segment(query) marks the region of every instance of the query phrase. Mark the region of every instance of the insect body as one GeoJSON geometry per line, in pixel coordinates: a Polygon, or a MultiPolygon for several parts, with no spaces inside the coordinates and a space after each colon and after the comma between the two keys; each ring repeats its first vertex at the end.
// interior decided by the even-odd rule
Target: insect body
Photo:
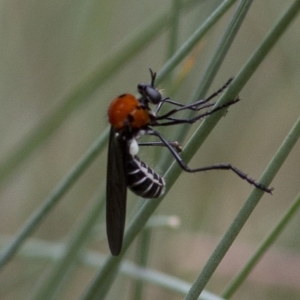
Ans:
{"type": "Polygon", "coordinates": [[[108,116],[111,126],[109,140],[107,175],[107,188],[106,211],[107,234],[110,249],[112,254],[116,256],[121,252],[125,223],[126,207],[127,187],[133,192],[138,195],[145,198],[155,198],[159,197],[163,194],[165,185],[165,180],[137,157],[139,147],[138,140],[144,135],[154,135],[161,141],[157,143],[146,143],[142,144],[166,146],[183,170],[187,172],[198,172],[217,169],[230,170],[246,181],[258,188],[266,192],[271,193],[272,189],[266,187],[250,178],[244,173],[230,164],[219,164],[193,169],[189,168],[181,158],[176,143],[170,142],[163,137],[160,133],[152,128],[159,126],[168,126],[186,123],[193,123],[208,115],[225,108],[239,101],[238,98],[224,105],[209,110],[189,119],[182,119],[174,117],[178,111],[188,110],[199,111],[213,106],[209,101],[215,97],[225,89],[230,83],[232,78],[221,88],[206,99],[198,101],[192,104],[184,105],[163,97],[154,85],[156,74],[150,70],[151,76],[151,84],[138,84],[138,91],[140,95],[138,99],[130,94],[123,94],[113,100],[108,109],[108,116]],[[168,103],[176,107],[164,114],[159,116],[158,114],[161,108],[164,103],[168,103]],[[150,105],[156,105],[155,111],[151,109],[150,105]]]}
{"type": "Polygon", "coordinates": [[[160,196],[164,193],[165,183],[164,179],[148,166],[136,156],[126,161],[126,166],[125,166],[127,178],[127,185],[129,189],[137,195],[146,198],[156,198],[160,196]]]}
{"type": "MultiPolygon", "coordinates": [[[[123,94],[113,100],[108,110],[109,121],[111,125],[109,141],[107,175],[107,191],[106,212],[107,234],[110,248],[112,255],[118,255],[121,249],[125,223],[127,187],[133,192],[138,195],[145,198],[156,198],[162,195],[164,191],[165,184],[165,180],[137,157],[139,147],[137,140],[146,133],[148,126],[155,117],[154,113],[150,110],[147,99],[142,96],[139,100],[130,94],[123,94]]],[[[151,90],[154,96],[158,96],[160,101],[161,96],[153,87],[151,90]]]]}

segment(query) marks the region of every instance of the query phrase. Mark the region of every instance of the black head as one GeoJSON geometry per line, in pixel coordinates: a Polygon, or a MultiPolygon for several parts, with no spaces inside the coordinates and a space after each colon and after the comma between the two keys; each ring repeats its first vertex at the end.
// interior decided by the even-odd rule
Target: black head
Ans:
{"type": "Polygon", "coordinates": [[[155,104],[159,104],[161,101],[162,97],[159,91],[157,90],[152,86],[148,84],[138,84],[138,91],[141,95],[143,97],[147,99],[150,103],[155,104]]]}
{"type": "Polygon", "coordinates": [[[161,102],[162,96],[159,91],[154,87],[155,83],[156,73],[149,69],[150,70],[151,78],[151,84],[138,84],[137,88],[139,93],[141,94],[141,96],[147,99],[147,101],[153,104],[158,104],[161,102]]]}

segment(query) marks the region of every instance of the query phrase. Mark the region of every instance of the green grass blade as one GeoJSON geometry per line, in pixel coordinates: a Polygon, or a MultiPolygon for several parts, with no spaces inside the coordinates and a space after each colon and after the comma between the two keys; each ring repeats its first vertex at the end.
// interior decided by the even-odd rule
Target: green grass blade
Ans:
{"type": "Polygon", "coordinates": [[[208,18],[189,38],[174,54],[166,63],[160,71],[157,76],[156,83],[159,84],[166,76],[170,72],[188,55],[193,48],[201,39],[216,23],[228,10],[237,0],[225,0],[221,4],[208,18]]]}
{"type": "Polygon", "coordinates": [[[82,249],[86,245],[90,238],[91,234],[90,234],[99,219],[99,215],[103,212],[105,205],[105,197],[103,193],[103,186],[102,186],[90,205],[89,205],[87,210],[84,214],[85,218],[73,229],[69,240],[65,244],[63,252],[58,260],[54,263],[43,282],[42,286],[29,299],[53,299],[53,297],[59,293],[61,287],[68,275],[72,270],[75,264],[78,264],[78,260],[81,254],[82,249]]]}
{"type": "MultiPolygon", "coordinates": [[[[264,193],[262,190],[254,189],[237,215],[212,254],[194,283],[190,291],[185,299],[189,300],[196,299],[200,294],[223,258],[248,219],[260,200],[264,193]]],[[[269,184],[275,176],[298,140],[300,136],[300,118],[299,118],[282,144],[261,177],[260,181],[269,184]]]]}
{"type": "Polygon", "coordinates": [[[0,270],[18,250],[22,245],[27,238],[31,235],[40,223],[45,217],[53,208],[57,203],[65,194],[76,181],[85,170],[87,169],[97,156],[103,149],[105,147],[108,135],[108,130],[105,131],[94,143],[84,156],[79,162],[61,181],[53,190],[40,207],[30,216],[25,224],[24,224],[11,243],[3,252],[0,257],[0,270]]]}
{"type": "Polygon", "coordinates": [[[204,98],[212,82],[220,68],[220,67],[234,40],[248,12],[251,6],[253,1],[240,1],[232,18],[229,24],[212,57],[205,69],[203,77],[199,86],[195,91],[192,97],[192,102],[204,98]]]}
{"type": "Polygon", "coordinates": [[[181,0],[173,0],[172,3],[172,7],[170,13],[171,14],[169,40],[168,49],[168,53],[167,58],[171,57],[174,53],[176,50],[178,45],[179,31],[180,14],[182,10],[181,9],[181,0]]]}
{"type": "MultiPolygon", "coordinates": [[[[178,278],[156,270],[151,268],[141,268],[129,261],[124,260],[120,268],[120,274],[133,279],[139,279],[143,281],[160,287],[178,294],[185,295],[188,291],[190,289],[191,283],[190,283],[178,278]]],[[[18,257],[28,258],[37,261],[37,260],[54,262],[61,259],[64,252],[65,244],[41,241],[36,239],[30,239],[24,246],[18,254],[18,257]]],[[[102,266],[105,260],[105,256],[93,251],[89,251],[78,257],[77,262],[83,265],[91,268],[97,270],[102,266]]],[[[204,290],[199,299],[204,300],[224,300],[221,297],[204,290]]],[[[0,239],[0,246],[3,243],[7,243],[7,239],[0,239]]],[[[46,298],[39,298],[44,300],[46,298]]]]}
{"type": "Polygon", "coordinates": [[[272,245],[298,211],[300,206],[300,194],[298,194],[296,198],[288,209],[276,225],[262,242],[253,255],[249,260],[243,267],[241,271],[235,276],[227,286],[222,294],[225,299],[230,299],[236,291],[242,284],[253,269],[257,264],[262,257],[266,252],[272,245]]]}

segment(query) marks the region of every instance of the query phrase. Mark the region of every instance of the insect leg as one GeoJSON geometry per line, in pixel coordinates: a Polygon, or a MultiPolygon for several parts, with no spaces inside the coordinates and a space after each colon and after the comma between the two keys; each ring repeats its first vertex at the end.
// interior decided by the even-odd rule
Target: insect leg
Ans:
{"type": "Polygon", "coordinates": [[[240,99],[238,98],[236,99],[231,101],[223,105],[217,107],[204,113],[197,116],[193,118],[189,119],[183,119],[173,118],[169,116],[173,114],[172,111],[163,116],[155,118],[157,119],[155,120],[162,120],[166,119],[170,121],[168,121],[163,123],[155,123],[150,125],[155,126],[167,126],[171,125],[187,123],[191,124],[201,119],[218,111],[223,109],[240,101],[240,99]]]}
{"type": "Polygon", "coordinates": [[[191,173],[206,171],[211,170],[230,170],[232,171],[238,176],[242,179],[247,181],[250,184],[263,191],[270,193],[272,193],[273,188],[268,188],[266,187],[262,184],[258,183],[253,179],[251,178],[246,174],[234,166],[228,163],[224,163],[212,165],[204,167],[192,169],[188,167],[186,163],[185,163],[177,152],[171,147],[166,139],[158,132],[153,130],[154,131],[148,131],[147,134],[157,136],[165,145],[169,150],[180,166],[184,171],[191,173]]]}
{"type": "MultiPolygon", "coordinates": [[[[157,141],[159,142],[139,142],[138,145],[141,146],[157,146],[166,147],[165,143],[161,142],[157,141]]],[[[182,146],[176,141],[168,141],[168,144],[172,147],[179,153],[182,151],[182,146]]]]}
{"type": "Polygon", "coordinates": [[[203,100],[199,100],[196,102],[190,104],[184,105],[182,104],[169,99],[169,98],[162,99],[163,102],[158,105],[160,106],[156,108],[156,114],[160,109],[163,103],[169,103],[176,106],[179,106],[179,108],[174,109],[170,111],[162,116],[159,116],[158,119],[163,119],[176,113],[180,111],[188,109],[191,110],[198,111],[205,108],[210,107],[214,105],[214,103],[203,105],[204,104],[208,102],[226,89],[229,85],[232,82],[233,78],[230,78],[222,87],[207,98],[203,100]]]}

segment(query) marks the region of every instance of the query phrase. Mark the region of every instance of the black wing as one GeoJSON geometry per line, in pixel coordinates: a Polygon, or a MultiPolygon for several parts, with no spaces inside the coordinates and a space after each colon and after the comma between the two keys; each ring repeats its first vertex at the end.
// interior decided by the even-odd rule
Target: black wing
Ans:
{"type": "Polygon", "coordinates": [[[125,171],[125,160],[127,148],[127,141],[122,139],[120,136],[116,136],[116,132],[113,127],[111,127],[109,139],[107,170],[106,197],[106,225],[108,241],[112,255],[117,256],[121,251],[124,231],[125,223],[126,211],[127,181],[125,171]]]}

